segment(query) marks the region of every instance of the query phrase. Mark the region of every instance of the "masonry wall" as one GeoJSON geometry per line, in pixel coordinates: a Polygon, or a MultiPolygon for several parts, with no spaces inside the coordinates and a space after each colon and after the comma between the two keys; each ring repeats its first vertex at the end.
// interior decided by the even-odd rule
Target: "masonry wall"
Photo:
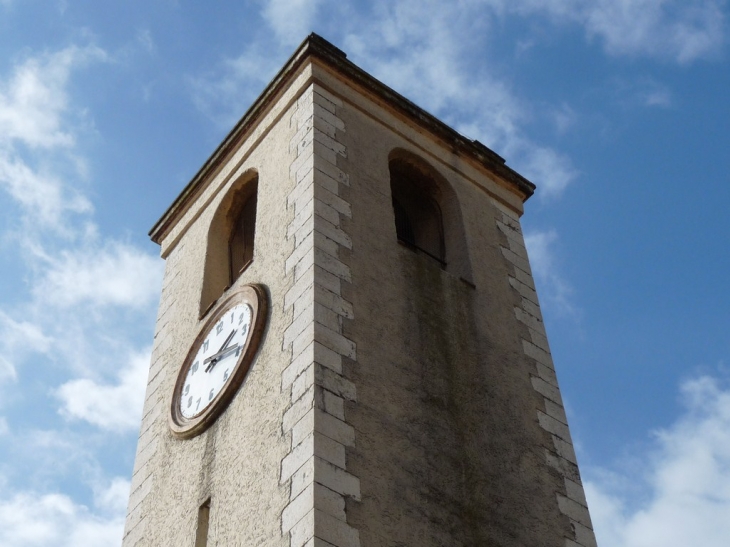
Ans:
{"type": "Polygon", "coordinates": [[[482,167],[452,153],[450,148],[316,63],[304,65],[247,137],[219,166],[164,238],[161,247],[167,264],[123,545],[193,545],[199,504],[211,497],[209,545],[255,545],[297,547],[545,545],[570,547],[595,545],[578,470],[519,225],[522,199],[482,167]],[[254,261],[235,284],[262,283],[269,290],[270,316],[258,356],[242,388],[224,414],[206,432],[190,440],[173,439],[166,423],[175,377],[203,321],[199,316],[208,229],[220,202],[240,175],[254,169],[258,174],[257,228],[254,261]],[[468,276],[442,269],[433,260],[397,244],[389,184],[388,157],[395,148],[411,152],[429,163],[453,190],[461,215],[463,243],[468,253],[468,276]]]}
{"type": "Polygon", "coordinates": [[[290,440],[282,432],[282,417],[290,404],[290,397],[281,392],[281,374],[291,355],[282,348],[283,333],[291,323],[293,311],[282,306],[283,298],[293,283],[293,276],[286,274],[285,261],[295,248],[285,232],[294,212],[286,207],[287,197],[294,185],[288,170],[297,153],[287,146],[297,130],[289,124],[299,86],[295,86],[275,105],[249,139],[227,158],[161,244],[166,268],[140,436],[123,546],[194,545],[199,505],[211,497],[209,545],[244,545],[289,546],[288,539],[282,536],[280,518],[289,500],[289,486],[280,483],[281,461],[290,450],[290,440]],[[219,204],[240,175],[254,169],[258,172],[258,200],[254,261],[234,284],[262,283],[269,292],[269,317],[259,352],[242,387],[228,408],[206,432],[190,440],[173,439],[167,423],[174,383],[180,367],[205,318],[199,319],[200,301],[209,226],[219,204]]]}
{"type": "Polygon", "coordinates": [[[356,319],[343,323],[343,334],[357,345],[357,362],[344,361],[344,374],[357,388],[357,401],[345,403],[345,416],[356,432],[356,443],[347,449],[347,469],[361,480],[361,501],[347,500],[348,523],[358,529],[363,546],[595,545],[579,475],[519,226],[522,204],[506,194],[497,180],[398,118],[324,74],[321,81],[344,101],[339,114],[348,129],[341,139],[349,152],[340,166],[352,176],[341,197],[353,205],[351,217],[343,219],[343,229],[352,237],[352,246],[341,255],[352,271],[351,283],[343,285],[342,296],[352,304],[356,319]],[[397,244],[389,184],[388,157],[394,149],[405,149],[428,161],[449,183],[459,199],[473,278],[465,279],[443,270],[432,259],[397,244]]]}

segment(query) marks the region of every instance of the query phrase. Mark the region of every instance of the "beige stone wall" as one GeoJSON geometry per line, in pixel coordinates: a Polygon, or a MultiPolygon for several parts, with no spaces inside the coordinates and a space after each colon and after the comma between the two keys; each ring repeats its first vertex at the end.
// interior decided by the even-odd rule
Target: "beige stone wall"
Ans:
{"type": "MultiPolygon", "coordinates": [[[[345,404],[345,415],[357,432],[357,442],[347,450],[348,470],[361,479],[361,501],[347,501],[348,522],[359,531],[363,546],[415,545],[593,545],[584,498],[581,507],[572,505],[582,491],[573,458],[565,461],[574,480],[566,483],[566,474],[550,463],[558,456],[557,441],[568,442],[565,415],[532,386],[545,373],[522,342],[544,336],[536,297],[527,303],[510,282],[515,266],[503,252],[510,242],[497,225],[505,213],[518,225],[522,204],[495,179],[439,143],[408,126],[392,112],[373,105],[324,72],[321,82],[344,100],[340,115],[348,129],[342,140],[350,152],[341,167],[351,174],[351,183],[341,196],[352,204],[352,217],[343,220],[343,228],[352,237],[352,250],[342,258],[352,270],[352,282],[343,287],[343,296],[354,305],[355,320],[345,323],[343,333],[358,346],[358,362],[344,361],[344,374],[357,388],[357,402],[345,404]],[[388,158],[394,149],[405,149],[423,158],[448,181],[458,198],[473,279],[465,279],[397,243],[390,196],[388,158]],[[561,426],[558,439],[546,424],[557,412],[561,426]]],[[[558,392],[553,371],[551,387],[558,392]]]]}
{"type": "Polygon", "coordinates": [[[240,145],[215,169],[161,240],[167,264],[123,545],[193,545],[199,504],[211,497],[209,545],[328,547],[533,545],[592,547],[595,543],[519,225],[523,201],[509,186],[472,159],[464,158],[366,92],[355,90],[315,60],[300,67],[281,97],[277,96],[240,145]],[[199,317],[209,227],[218,207],[241,174],[258,172],[258,206],[254,262],[236,282],[265,284],[270,295],[270,317],[256,362],[229,408],[208,431],[191,440],[173,440],[166,422],[176,374],[202,323],[199,317]],[[390,193],[388,159],[393,152],[416,155],[432,167],[450,192],[445,222],[459,224],[446,241],[460,258],[444,270],[430,258],[397,244],[390,193]]]}
{"type": "MultiPolygon", "coordinates": [[[[289,122],[299,86],[294,85],[236,152],[218,170],[161,244],[167,263],[142,426],[123,545],[193,545],[199,505],[211,496],[209,545],[288,545],[280,531],[280,516],[289,499],[289,489],[280,483],[280,463],[289,450],[289,440],[281,432],[281,418],[291,401],[281,392],[281,374],[289,356],[282,348],[283,333],[292,320],[292,309],[285,310],[282,302],[294,279],[285,272],[285,262],[295,243],[287,239],[286,228],[294,213],[285,206],[292,187],[288,169],[296,154],[286,146],[296,131],[289,122]],[[239,176],[253,168],[258,172],[258,204],[254,261],[235,284],[261,283],[269,290],[270,314],[259,353],[241,389],[223,415],[204,433],[190,440],[173,439],[167,424],[173,387],[179,368],[205,319],[199,319],[202,284],[209,225],[221,201],[239,176]]],[[[301,85],[308,77],[302,74],[301,85]]]]}

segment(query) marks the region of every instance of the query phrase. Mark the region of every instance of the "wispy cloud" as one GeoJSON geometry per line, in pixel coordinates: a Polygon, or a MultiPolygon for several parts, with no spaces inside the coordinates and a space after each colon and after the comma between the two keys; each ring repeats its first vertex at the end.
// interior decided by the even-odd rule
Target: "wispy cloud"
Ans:
{"type": "Polygon", "coordinates": [[[63,405],[61,412],[67,418],[84,420],[105,430],[118,431],[130,431],[138,428],[141,417],[142,406],[150,359],[150,353],[149,351],[129,356],[128,364],[121,367],[115,384],[100,383],[88,378],[76,379],[65,383],[56,392],[63,405]]]}
{"type": "Polygon", "coordinates": [[[534,0],[518,0],[510,2],[503,0],[488,0],[489,4],[503,11],[525,15],[545,15],[555,22],[579,24],[584,28],[588,38],[600,41],[607,54],[617,56],[637,56],[657,58],[684,64],[717,54],[725,41],[724,0],[556,0],[549,2],[534,0]]]}
{"type": "Polygon", "coordinates": [[[62,308],[69,308],[77,305],[88,304],[96,308],[104,308],[108,306],[119,306],[134,309],[146,309],[154,302],[159,291],[159,282],[162,272],[162,260],[132,245],[113,240],[100,243],[95,239],[90,242],[52,255],[46,255],[42,261],[44,266],[40,278],[33,288],[33,295],[47,305],[62,308]]]}
{"type": "Polygon", "coordinates": [[[62,547],[74,547],[85,545],[102,547],[107,546],[118,546],[121,540],[125,513],[118,510],[119,502],[113,500],[121,495],[120,481],[114,481],[105,492],[101,493],[99,507],[90,508],[76,503],[66,495],[56,494],[44,494],[26,491],[7,496],[0,497],[0,544],[6,547],[27,547],[51,545],[62,547]],[[110,512],[109,507],[115,508],[110,512]]]}
{"type": "Polygon", "coordinates": [[[654,433],[652,448],[645,453],[633,455],[646,464],[631,474],[629,466],[618,465],[612,470],[589,470],[586,490],[599,545],[606,547],[685,547],[689,545],[700,545],[704,547],[724,547],[730,534],[730,473],[730,390],[726,382],[715,377],[702,376],[687,381],[681,386],[683,413],[675,423],[654,433]],[[641,496],[636,495],[635,488],[641,488],[641,496]]]}
{"type": "Polygon", "coordinates": [[[109,484],[92,446],[99,438],[75,434],[71,427],[78,419],[95,425],[100,437],[129,431],[138,424],[149,353],[137,347],[136,333],[140,323],[151,323],[162,272],[162,260],[127,242],[100,234],[87,186],[86,158],[78,138],[88,125],[84,110],[76,106],[69,90],[74,72],[107,59],[106,53],[94,46],[72,46],[58,51],[25,56],[5,75],[0,74],[0,190],[10,198],[4,205],[12,235],[2,234],[5,241],[16,243],[19,260],[10,274],[23,279],[26,290],[0,311],[0,382],[25,382],[31,372],[37,382],[49,382],[33,403],[37,408],[54,408],[68,420],[69,429],[64,433],[25,426],[21,435],[13,425],[27,402],[21,397],[5,403],[1,420],[2,434],[11,438],[2,468],[14,474],[30,460],[39,460],[33,470],[29,469],[22,488],[12,487],[0,475],[0,544],[12,547],[36,545],[118,545],[121,536],[128,484],[120,479],[109,484]],[[71,474],[79,487],[93,487],[96,502],[89,507],[56,492],[55,487],[71,474]]]}
{"type": "Polygon", "coordinates": [[[239,57],[222,59],[218,64],[201,75],[189,78],[189,83],[194,103],[200,110],[222,127],[228,128],[238,120],[274,75],[277,69],[277,62],[271,57],[277,55],[267,50],[261,44],[250,45],[239,57]]]}
{"type": "Polygon", "coordinates": [[[323,4],[324,0],[269,0],[264,3],[263,12],[264,18],[274,31],[280,43],[290,47],[298,44],[313,29],[318,7],[323,4]]]}
{"type": "Polygon", "coordinates": [[[525,233],[525,244],[527,248],[533,273],[543,308],[549,307],[558,315],[575,317],[579,312],[574,302],[573,289],[560,272],[559,264],[555,256],[555,246],[558,239],[557,231],[551,229],[546,231],[533,231],[525,233]]]}

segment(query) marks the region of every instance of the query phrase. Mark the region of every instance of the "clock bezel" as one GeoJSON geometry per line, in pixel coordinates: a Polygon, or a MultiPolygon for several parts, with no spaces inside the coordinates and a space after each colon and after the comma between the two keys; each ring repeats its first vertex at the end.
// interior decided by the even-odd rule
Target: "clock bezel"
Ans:
{"type": "Polygon", "coordinates": [[[207,430],[227,408],[246,378],[259,348],[266,322],[267,306],[266,292],[261,285],[249,284],[232,291],[212,309],[191,346],[179,371],[173,391],[169,417],[169,426],[172,433],[176,438],[185,439],[194,437],[207,430]],[[183,416],[180,409],[180,401],[187,374],[202,344],[217,322],[233,307],[243,303],[248,304],[252,309],[251,326],[240,356],[228,380],[217,395],[201,413],[191,418],[183,416]]]}

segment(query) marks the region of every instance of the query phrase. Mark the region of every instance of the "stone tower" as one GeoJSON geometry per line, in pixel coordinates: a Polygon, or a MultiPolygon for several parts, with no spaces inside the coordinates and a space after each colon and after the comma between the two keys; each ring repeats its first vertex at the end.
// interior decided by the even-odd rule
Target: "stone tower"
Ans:
{"type": "Polygon", "coordinates": [[[595,541],[518,219],[535,187],[480,142],[468,140],[347,60],[344,53],[314,34],[304,42],[150,232],[167,262],[124,536],[123,546],[408,547],[591,547],[595,541]]]}

